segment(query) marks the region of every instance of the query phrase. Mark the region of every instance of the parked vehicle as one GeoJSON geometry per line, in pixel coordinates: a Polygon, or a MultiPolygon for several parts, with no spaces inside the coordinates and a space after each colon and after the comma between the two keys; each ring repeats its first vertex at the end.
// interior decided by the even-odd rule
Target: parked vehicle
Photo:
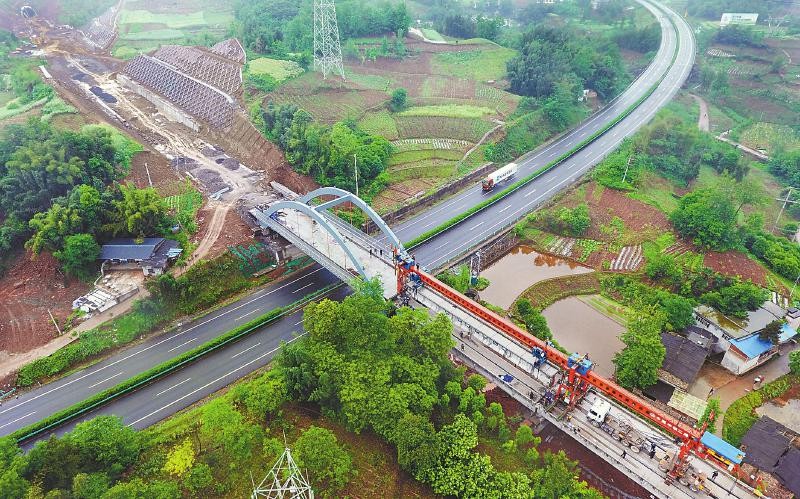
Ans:
{"type": "Polygon", "coordinates": [[[611,406],[610,402],[598,397],[593,404],[587,413],[587,417],[593,425],[599,428],[626,445],[634,452],[646,451],[649,448],[646,439],[628,423],[610,414],[611,406]]]}

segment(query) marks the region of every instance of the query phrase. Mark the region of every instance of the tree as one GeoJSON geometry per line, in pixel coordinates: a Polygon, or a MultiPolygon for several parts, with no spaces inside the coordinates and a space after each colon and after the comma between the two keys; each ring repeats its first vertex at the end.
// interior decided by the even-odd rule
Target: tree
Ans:
{"type": "Polygon", "coordinates": [[[713,189],[697,189],[681,198],[678,208],[671,214],[670,219],[678,232],[682,235],[693,239],[696,244],[717,250],[723,250],[732,247],[736,241],[736,235],[734,231],[736,220],[736,212],[731,198],[721,191],[713,189]]]}
{"type": "Polygon", "coordinates": [[[312,483],[317,487],[325,489],[329,494],[333,494],[344,487],[352,476],[352,459],[349,453],[339,445],[337,438],[330,430],[312,425],[301,434],[294,444],[294,454],[300,467],[308,469],[312,483]]]}
{"type": "Polygon", "coordinates": [[[200,436],[214,447],[220,448],[234,459],[245,460],[250,457],[260,429],[250,424],[245,423],[242,415],[232,407],[230,403],[223,399],[218,398],[207,404],[203,412],[200,436]]]}
{"type": "Polygon", "coordinates": [[[716,433],[716,422],[722,414],[719,398],[715,397],[710,399],[707,404],[703,415],[697,424],[701,426],[705,423],[708,422],[707,432],[716,433]]]}
{"type": "Polygon", "coordinates": [[[120,185],[121,199],[113,201],[114,211],[112,215],[111,231],[115,234],[129,234],[133,236],[142,238],[156,235],[164,224],[167,208],[161,197],[154,188],[138,189],[134,186],[120,185]]]}
{"type": "Polygon", "coordinates": [[[24,497],[29,487],[28,482],[19,474],[26,462],[21,450],[13,438],[7,436],[0,438],[0,497],[7,497],[11,498],[24,497]]]}
{"type": "Polygon", "coordinates": [[[90,273],[90,266],[97,260],[100,255],[101,249],[91,234],[76,234],[66,237],[63,250],[57,251],[54,254],[55,258],[59,260],[65,272],[80,277],[87,277],[90,273]]]}
{"type": "Polygon", "coordinates": [[[579,474],[577,462],[570,460],[562,449],[557,453],[545,452],[542,458],[544,465],[532,472],[532,487],[535,491],[535,498],[562,498],[566,497],[575,498],[599,498],[604,497],[597,491],[589,487],[586,482],[575,479],[579,474]]]}
{"type": "Polygon", "coordinates": [[[626,347],[615,355],[614,360],[616,367],[616,379],[624,387],[630,389],[635,387],[642,388],[655,384],[658,379],[658,371],[662,366],[666,351],[660,337],[661,328],[665,320],[662,313],[654,309],[633,311],[628,319],[628,329],[621,337],[626,347]]]}
{"type": "Polygon", "coordinates": [[[112,478],[116,478],[137,459],[141,450],[141,442],[136,431],[123,423],[121,418],[117,416],[99,416],[88,421],[77,424],[74,430],[69,434],[69,438],[80,450],[80,457],[84,469],[91,471],[104,471],[112,478]]]}
{"type": "Polygon", "coordinates": [[[742,318],[747,316],[747,311],[754,311],[766,301],[768,295],[767,291],[749,282],[735,282],[734,284],[714,291],[707,292],[700,297],[702,301],[716,308],[724,314],[742,318]]]}
{"type": "Polygon", "coordinates": [[[666,315],[666,326],[669,330],[676,331],[681,331],[695,322],[694,315],[694,303],[690,299],[677,295],[672,294],[660,300],[662,308],[666,315]]]}
{"type": "Polygon", "coordinates": [[[401,111],[406,108],[407,104],[407,91],[403,88],[397,88],[392,93],[390,104],[392,111],[397,112],[401,111]]]}
{"type": "Polygon", "coordinates": [[[102,497],[105,492],[109,489],[110,484],[108,476],[104,473],[79,473],[74,477],[72,485],[72,494],[75,499],[96,499],[102,497]]]}
{"type": "Polygon", "coordinates": [[[780,336],[782,327],[784,323],[782,320],[773,320],[764,327],[759,333],[759,338],[764,341],[768,341],[775,345],[779,343],[779,336],[780,336]]]}
{"type": "Polygon", "coordinates": [[[205,463],[198,463],[190,469],[184,480],[184,486],[190,491],[192,495],[196,495],[208,487],[213,481],[213,477],[210,466],[205,463]]]}

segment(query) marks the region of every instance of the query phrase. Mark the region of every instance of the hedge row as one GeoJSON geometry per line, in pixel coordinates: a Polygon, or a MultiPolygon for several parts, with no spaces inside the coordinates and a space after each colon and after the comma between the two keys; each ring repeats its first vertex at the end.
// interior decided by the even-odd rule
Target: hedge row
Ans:
{"type": "Polygon", "coordinates": [[[743,437],[759,418],[755,410],[767,401],[780,396],[794,385],[800,383],[800,376],[786,375],[734,401],[725,412],[722,430],[722,435],[725,440],[735,446],[739,446],[743,437]]]}
{"type": "MultiPolygon", "coordinates": [[[[582,141],[573,148],[541,168],[512,184],[500,192],[434,228],[404,244],[407,248],[411,249],[422,244],[430,239],[516,191],[557,166],[584,148],[628,116],[643,102],[652,95],[665,78],[666,74],[650,87],[646,93],[605,126],[582,141]]],[[[679,46],[677,44],[670,67],[674,65],[678,52],[679,46]]],[[[674,22],[669,18],[673,26],[674,22]]]]}
{"type": "Polygon", "coordinates": [[[203,356],[289,314],[308,302],[327,293],[342,284],[333,284],[314,292],[291,304],[274,309],[236,328],[193,349],[135,376],[115,386],[94,395],[69,407],[57,412],[46,418],[18,430],[10,435],[18,442],[22,442],[94,409],[112,400],[135,390],[194,361],[203,356]]]}

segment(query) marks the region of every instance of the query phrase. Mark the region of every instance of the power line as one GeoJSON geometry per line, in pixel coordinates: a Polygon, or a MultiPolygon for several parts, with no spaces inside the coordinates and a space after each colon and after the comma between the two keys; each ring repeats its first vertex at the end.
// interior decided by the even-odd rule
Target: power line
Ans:
{"type": "Polygon", "coordinates": [[[345,79],[337,20],[334,0],[314,0],[314,69],[322,72],[325,79],[329,73],[335,72],[345,79]]]}

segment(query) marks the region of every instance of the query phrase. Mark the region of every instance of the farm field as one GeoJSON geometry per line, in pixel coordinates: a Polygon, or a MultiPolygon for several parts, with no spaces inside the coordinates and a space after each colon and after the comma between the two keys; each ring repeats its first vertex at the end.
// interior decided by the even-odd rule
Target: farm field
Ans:
{"type": "Polygon", "coordinates": [[[157,48],[163,44],[190,44],[200,36],[208,35],[214,39],[223,39],[233,19],[232,4],[230,0],[213,1],[209,0],[192,1],[188,0],[177,0],[167,3],[163,3],[152,0],[135,0],[125,2],[119,20],[119,35],[112,49],[112,55],[123,59],[132,57],[141,52],[146,52],[157,48]]]}
{"type": "MultiPolygon", "coordinates": [[[[346,119],[354,119],[365,132],[385,137],[395,145],[395,156],[388,171],[390,185],[372,201],[375,207],[383,211],[399,206],[414,196],[427,192],[485,163],[482,146],[463,162],[465,153],[516,110],[520,98],[504,90],[505,63],[515,52],[484,40],[473,40],[459,44],[437,45],[406,39],[405,43],[412,55],[404,59],[379,58],[375,61],[346,60],[346,81],[336,78],[322,79],[318,73],[308,72],[288,80],[263,98],[265,103],[294,104],[310,113],[316,121],[329,124],[346,119]],[[403,111],[392,112],[388,105],[391,94],[396,88],[404,88],[408,95],[408,105],[403,111]]],[[[369,43],[371,39],[363,39],[358,43],[369,43]]]]}
{"type": "Polygon", "coordinates": [[[289,78],[302,74],[303,70],[296,62],[262,57],[247,62],[247,73],[257,75],[266,74],[274,78],[277,82],[281,82],[289,78]]]}

